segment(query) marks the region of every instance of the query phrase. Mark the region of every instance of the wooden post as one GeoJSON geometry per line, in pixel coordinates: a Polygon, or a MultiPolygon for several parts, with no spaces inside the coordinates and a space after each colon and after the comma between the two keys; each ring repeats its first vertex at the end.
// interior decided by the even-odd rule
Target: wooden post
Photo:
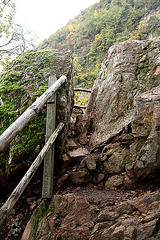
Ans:
{"type": "Polygon", "coordinates": [[[44,146],[41,151],[38,155],[35,160],[30,167],[24,176],[19,183],[3,206],[1,207],[0,212],[0,226],[16,203],[26,187],[34,175],[38,168],[42,162],[49,148],[51,147],[55,140],[58,135],[64,126],[64,124],[62,123],[60,123],[47,142],[44,146]]]}
{"type": "MultiPolygon", "coordinates": [[[[55,145],[54,143],[51,148],[49,150],[44,159],[43,179],[42,192],[42,198],[51,198],[52,196],[53,187],[54,169],[54,155],[55,149],[54,151],[55,145]]],[[[54,93],[52,97],[48,100],[47,105],[47,110],[46,129],[46,136],[45,141],[47,142],[49,138],[52,134],[55,129],[56,117],[56,93],[54,93]]],[[[48,86],[50,87],[53,83],[57,81],[57,79],[55,76],[51,76],[49,79],[48,86]]]]}

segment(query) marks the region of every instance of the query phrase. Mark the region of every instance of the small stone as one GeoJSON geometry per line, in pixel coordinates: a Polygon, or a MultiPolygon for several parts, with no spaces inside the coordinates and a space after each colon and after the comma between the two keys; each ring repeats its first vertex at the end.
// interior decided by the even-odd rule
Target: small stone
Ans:
{"type": "Polygon", "coordinates": [[[63,176],[59,179],[58,184],[59,186],[63,185],[65,181],[69,178],[69,174],[65,173],[67,174],[61,175],[63,176]]]}
{"type": "Polygon", "coordinates": [[[66,151],[69,151],[77,147],[77,145],[73,140],[69,140],[66,145],[65,147],[66,151]]]}
{"type": "Polygon", "coordinates": [[[111,239],[123,239],[124,235],[124,233],[125,227],[123,226],[119,226],[118,228],[117,226],[111,236],[111,239]]]}
{"type": "Polygon", "coordinates": [[[113,175],[115,176],[113,176],[109,178],[108,179],[105,184],[105,188],[108,188],[117,187],[123,184],[124,178],[123,176],[113,175]]]}
{"type": "Polygon", "coordinates": [[[69,167],[72,161],[72,160],[67,154],[63,154],[62,159],[63,157],[63,167],[61,168],[65,169],[69,167]]]}
{"type": "Polygon", "coordinates": [[[107,160],[107,156],[108,155],[104,154],[99,158],[101,162],[103,162],[107,160]]]}
{"type": "Polygon", "coordinates": [[[28,204],[32,204],[34,202],[35,198],[36,197],[30,197],[32,198],[27,198],[27,202],[28,204]]]}
{"type": "Polygon", "coordinates": [[[85,160],[88,170],[91,170],[89,171],[94,170],[96,169],[96,163],[97,157],[96,157],[88,156],[90,157],[86,157],[85,160]]]}
{"type": "Polygon", "coordinates": [[[74,158],[78,157],[82,157],[87,155],[88,153],[89,155],[89,151],[85,148],[78,148],[78,149],[71,151],[68,153],[70,157],[74,158]]]}
{"type": "Polygon", "coordinates": [[[104,186],[103,187],[103,182],[101,182],[97,185],[98,189],[102,190],[104,186]]]}
{"type": "Polygon", "coordinates": [[[115,149],[111,149],[106,152],[106,156],[111,156],[113,154],[114,150],[115,149]]]}
{"type": "Polygon", "coordinates": [[[98,216],[98,220],[102,222],[107,221],[112,221],[118,218],[119,217],[119,213],[116,211],[114,212],[106,210],[102,210],[98,216]]]}
{"type": "Polygon", "coordinates": [[[32,211],[36,208],[37,204],[37,202],[35,200],[30,206],[31,211],[32,211]]]}
{"type": "Polygon", "coordinates": [[[100,182],[104,179],[105,175],[103,173],[99,173],[98,175],[97,182],[100,182]]]}
{"type": "Polygon", "coordinates": [[[89,181],[88,174],[89,173],[85,170],[81,170],[76,172],[71,173],[70,177],[72,182],[75,183],[80,183],[78,184],[87,183],[89,181]]]}
{"type": "Polygon", "coordinates": [[[15,209],[13,207],[10,212],[10,215],[15,215],[16,213],[15,209]]]}

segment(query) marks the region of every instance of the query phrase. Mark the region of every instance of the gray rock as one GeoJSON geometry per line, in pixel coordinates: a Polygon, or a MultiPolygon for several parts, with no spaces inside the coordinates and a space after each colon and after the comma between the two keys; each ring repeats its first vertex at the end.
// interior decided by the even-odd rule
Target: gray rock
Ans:
{"type": "Polygon", "coordinates": [[[63,169],[65,169],[69,167],[72,161],[72,160],[67,154],[63,154],[62,159],[63,157],[63,169]]]}
{"type": "Polygon", "coordinates": [[[68,140],[67,144],[65,146],[65,150],[68,151],[72,150],[77,147],[77,144],[71,139],[69,140],[68,140]]]}
{"type": "Polygon", "coordinates": [[[74,158],[86,156],[88,153],[89,155],[89,151],[85,148],[81,147],[77,149],[69,152],[68,153],[71,158],[74,158]]]}
{"type": "Polygon", "coordinates": [[[81,171],[74,172],[70,174],[70,178],[72,183],[74,183],[79,184],[77,183],[81,184],[83,183],[83,184],[88,182],[89,180],[88,172],[85,170],[79,170],[81,171]]]}
{"type": "Polygon", "coordinates": [[[108,157],[104,163],[104,166],[105,170],[111,174],[116,173],[114,174],[122,172],[125,167],[126,164],[130,162],[129,154],[129,149],[127,149],[123,147],[119,144],[111,144],[108,146],[109,148],[106,153],[106,155],[109,151],[109,153],[108,157]]]}
{"type": "Polygon", "coordinates": [[[87,109],[87,113],[91,119],[90,128],[92,126],[89,144],[91,148],[95,149],[106,144],[113,139],[120,143],[118,148],[116,145],[111,148],[105,148],[104,155],[101,159],[104,164],[105,171],[111,174],[116,173],[120,173],[126,169],[129,178],[133,178],[142,177],[144,178],[160,166],[160,107],[160,38],[141,41],[136,40],[128,41],[116,44],[110,48],[102,64],[101,69],[94,84],[87,109]]]}
{"type": "Polygon", "coordinates": [[[86,165],[89,171],[90,170],[95,170],[96,169],[96,165],[97,157],[96,157],[89,155],[89,156],[85,158],[86,165]]]}
{"type": "Polygon", "coordinates": [[[123,184],[124,180],[124,177],[122,176],[115,175],[109,178],[108,179],[105,184],[105,188],[110,188],[117,187],[123,184]]]}

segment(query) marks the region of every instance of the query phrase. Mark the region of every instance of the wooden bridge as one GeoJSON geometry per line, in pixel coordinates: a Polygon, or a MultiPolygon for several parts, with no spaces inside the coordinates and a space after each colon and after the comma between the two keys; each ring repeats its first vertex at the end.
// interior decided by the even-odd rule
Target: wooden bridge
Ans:
{"type": "MultiPolygon", "coordinates": [[[[6,129],[0,137],[0,154],[9,144],[17,135],[31,120],[42,108],[47,101],[47,108],[46,131],[45,143],[46,142],[44,146],[41,151],[36,158],[17,186],[13,191],[8,199],[5,203],[0,210],[0,226],[16,203],[36,172],[44,158],[43,182],[42,187],[42,198],[51,198],[52,196],[53,185],[54,171],[54,143],[57,137],[65,125],[61,122],[55,130],[56,116],[56,92],[67,80],[66,76],[62,76],[57,80],[55,76],[50,76],[48,86],[50,87],[38,98],[36,100],[19,118],[6,129]]],[[[88,89],[84,89],[78,88],[73,91],[77,91],[92,92],[88,89]]],[[[82,106],[74,106],[77,107],[84,107],[82,106]]]]}

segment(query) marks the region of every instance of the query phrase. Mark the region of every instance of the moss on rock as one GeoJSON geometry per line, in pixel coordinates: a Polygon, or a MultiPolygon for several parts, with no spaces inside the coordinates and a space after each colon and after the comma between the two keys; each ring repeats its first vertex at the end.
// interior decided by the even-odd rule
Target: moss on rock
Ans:
{"type": "MultiPolygon", "coordinates": [[[[48,87],[48,77],[54,74],[57,78],[62,75],[72,75],[72,57],[70,52],[59,52],[56,50],[44,49],[46,50],[37,50],[29,51],[19,56],[6,66],[0,77],[0,94],[3,104],[0,105],[0,134],[12,123],[35,101],[37,97],[41,96],[48,87]]],[[[27,164],[33,161],[33,159],[39,151],[44,143],[45,125],[46,110],[44,108],[21,132],[10,144],[10,146],[0,155],[0,167],[4,171],[8,173],[18,166],[27,164]]],[[[71,76],[68,85],[72,84],[71,76]]]]}

